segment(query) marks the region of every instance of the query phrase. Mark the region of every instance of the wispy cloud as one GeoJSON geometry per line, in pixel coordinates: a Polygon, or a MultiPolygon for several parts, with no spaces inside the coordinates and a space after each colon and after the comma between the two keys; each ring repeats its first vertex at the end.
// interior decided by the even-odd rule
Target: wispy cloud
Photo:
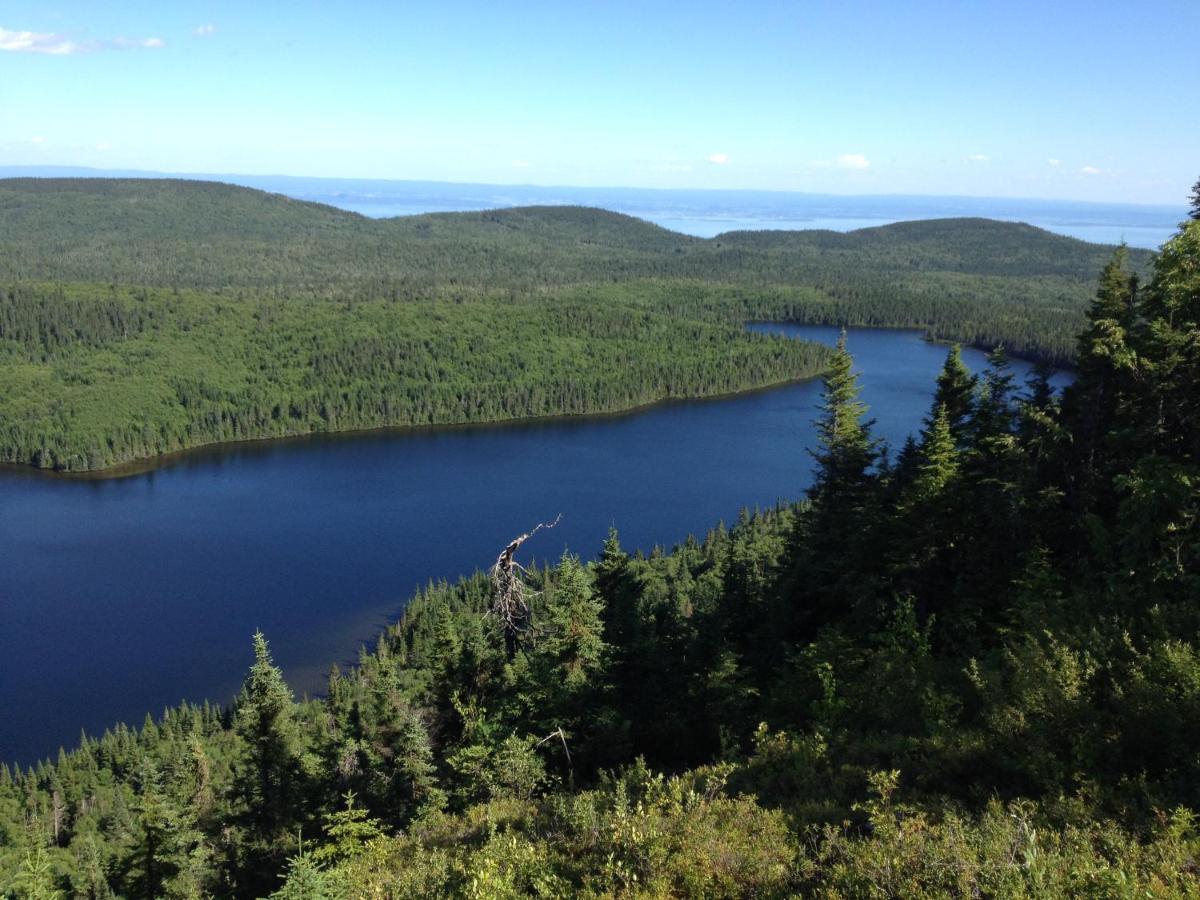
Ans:
{"type": "Polygon", "coordinates": [[[1047,164],[1052,167],[1059,167],[1062,161],[1057,158],[1047,158],[1047,164]]]}
{"type": "Polygon", "coordinates": [[[665,163],[654,167],[654,171],[666,173],[684,173],[692,171],[692,165],[685,163],[665,163]]]}
{"type": "Polygon", "coordinates": [[[511,161],[511,167],[519,169],[527,169],[532,167],[532,163],[527,160],[519,159],[511,161]]]}
{"type": "Polygon", "coordinates": [[[717,152],[706,157],[706,161],[712,164],[719,165],[727,165],[730,161],[730,157],[728,154],[721,152],[717,152]]]}
{"type": "Polygon", "coordinates": [[[34,136],[30,138],[29,137],[28,142],[32,144],[39,145],[44,144],[46,140],[44,136],[34,136]]]}
{"type": "Polygon", "coordinates": [[[111,145],[107,142],[102,142],[95,145],[95,149],[98,151],[107,151],[111,149],[111,145]]]}
{"type": "Polygon", "coordinates": [[[119,37],[104,41],[94,40],[77,40],[61,33],[22,31],[16,31],[0,28],[0,51],[32,53],[61,56],[89,53],[107,49],[117,50],[136,49],[160,49],[166,46],[165,41],[158,37],[135,39],[119,37]]]}
{"type": "Polygon", "coordinates": [[[214,23],[206,23],[196,27],[192,30],[192,34],[196,37],[201,38],[208,37],[214,34],[217,29],[214,23]]]}
{"type": "Polygon", "coordinates": [[[134,39],[123,37],[117,37],[98,46],[113,49],[121,50],[136,49],[163,49],[167,44],[161,38],[155,37],[151,37],[140,39],[134,39]]]}
{"type": "Polygon", "coordinates": [[[0,51],[36,53],[52,55],[65,55],[85,51],[85,45],[75,42],[60,34],[28,31],[16,31],[0,28],[0,51]]]}
{"type": "Polygon", "coordinates": [[[1089,165],[1081,168],[1079,173],[1089,176],[1094,176],[1102,174],[1102,169],[1089,165]]]}
{"type": "Polygon", "coordinates": [[[977,162],[981,163],[990,161],[990,156],[985,154],[978,153],[969,155],[966,158],[968,162],[977,162]]]}
{"type": "Polygon", "coordinates": [[[864,154],[857,153],[839,155],[833,161],[833,165],[839,168],[859,170],[864,170],[869,168],[871,164],[864,154]]]}

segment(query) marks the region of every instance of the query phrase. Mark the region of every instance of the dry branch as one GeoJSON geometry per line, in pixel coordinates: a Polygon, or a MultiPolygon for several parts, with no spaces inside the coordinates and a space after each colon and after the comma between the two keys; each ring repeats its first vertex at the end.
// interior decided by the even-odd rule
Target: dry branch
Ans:
{"type": "Polygon", "coordinates": [[[532,623],[528,595],[532,593],[525,583],[523,576],[526,570],[515,560],[516,551],[528,540],[541,530],[554,528],[561,519],[561,512],[552,523],[540,523],[530,531],[519,536],[509,543],[500,554],[489,572],[492,581],[493,593],[492,604],[488,613],[500,622],[505,634],[506,649],[510,659],[514,656],[521,636],[531,629],[532,623]]]}

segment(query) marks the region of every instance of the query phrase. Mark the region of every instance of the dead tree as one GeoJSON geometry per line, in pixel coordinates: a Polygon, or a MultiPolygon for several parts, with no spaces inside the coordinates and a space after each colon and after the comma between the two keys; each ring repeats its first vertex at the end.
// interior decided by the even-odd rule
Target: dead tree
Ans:
{"type": "Polygon", "coordinates": [[[506,652],[510,660],[514,658],[521,638],[532,629],[532,620],[528,597],[533,593],[524,582],[526,571],[515,559],[515,554],[522,544],[541,530],[555,527],[561,519],[560,513],[552,523],[540,523],[532,530],[516,538],[501,552],[489,573],[492,581],[493,596],[488,615],[498,619],[504,633],[506,652]]]}

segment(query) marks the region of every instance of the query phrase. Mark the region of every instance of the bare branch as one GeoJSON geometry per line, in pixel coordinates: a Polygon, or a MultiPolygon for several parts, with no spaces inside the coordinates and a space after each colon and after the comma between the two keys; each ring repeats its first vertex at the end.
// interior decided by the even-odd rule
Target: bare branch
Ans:
{"type": "Polygon", "coordinates": [[[500,554],[489,572],[492,581],[493,593],[492,604],[487,614],[498,619],[505,633],[506,649],[510,660],[515,654],[520,636],[532,629],[532,622],[528,598],[531,592],[521,576],[527,571],[515,561],[515,554],[522,545],[541,530],[554,528],[562,519],[561,512],[552,523],[540,523],[530,531],[515,538],[500,554]]]}
{"type": "Polygon", "coordinates": [[[556,730],[537,742],[536,746],[539,748],[556,737],[560,739],[565,752],[570,782],[573,790],[574,781],[573,766],[572,759],[563,729],[560,725],[556,730]]]}

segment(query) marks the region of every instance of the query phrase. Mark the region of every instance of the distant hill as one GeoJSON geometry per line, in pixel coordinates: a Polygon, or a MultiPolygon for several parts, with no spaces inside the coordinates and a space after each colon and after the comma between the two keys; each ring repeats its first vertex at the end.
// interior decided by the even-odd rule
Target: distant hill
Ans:
{"type": "MultiPolygon", "coordinates": [[[[64,469],[95,469],[210,442],[391,425],[437,424],[614,411],[667,398],[722,393],[814,375],[828,359],[824,350],[744,332],[748,319],[922,328],[930,335],[1063,363],[1070,360],[1098,272],[1114,251],[1024,225],[979,219],[929,220],[849,232],[730,232],[708,240],[686,236],[624,214],[581,206],[539,206],[378,219],[246,187],[181,179],[0,179],[0,381],[0,460],[64,469]]],[[[1144,270],[1152,254],[1130,251],[1131,266],[1144,270]]]]}
{"type": "MultiPolygon", "coordinates": [[[[1089,283],[1111,251],[1024,225],[977,219],[929,220],[849,232],[731,232],[707,241],[678,234],[629,216],[589,208],[554,206],[516,208],[475,213],[447,213],[376,220],[331,207],[232,185],[183,180],[61,178],[0,180],[0,278],[117,280],[123,283],[198,287],[306,285],[379,279],[451,280],[494,287],[513,282],[565,283],[617,277],[672,277],[800,283],[828,270],[864,273],[938,271],[1022,277],[1054,276],[1089,283]]],[[[1152,255],[1146,251],[1132,251],[1132,264],[1143,268],[1152,255]]]]}

